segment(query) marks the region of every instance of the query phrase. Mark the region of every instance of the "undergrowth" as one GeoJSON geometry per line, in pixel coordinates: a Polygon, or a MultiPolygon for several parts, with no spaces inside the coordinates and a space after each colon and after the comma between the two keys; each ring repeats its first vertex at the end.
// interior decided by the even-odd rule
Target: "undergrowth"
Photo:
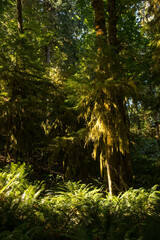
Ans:
{"type": "Polygon", "coordinates": [[[56,240],[73,240],[123,240],[154,240],[159,239],[160,231],[160,192],[157,185],[148,190],[143,188],[137,189],[130,189],[124,193],[122,193],[118,196],[111,196],[100,188],[99,189],[92,185],[87,185],[80,182],[61,182],[56,189],[50,191],[45,189],[44,183],[36,181],[33,182],[29,181],[29,175],[31,172],[31,166],[24,164],[16,164],[12,163],[0,171],[0,240],[56,240]]]}

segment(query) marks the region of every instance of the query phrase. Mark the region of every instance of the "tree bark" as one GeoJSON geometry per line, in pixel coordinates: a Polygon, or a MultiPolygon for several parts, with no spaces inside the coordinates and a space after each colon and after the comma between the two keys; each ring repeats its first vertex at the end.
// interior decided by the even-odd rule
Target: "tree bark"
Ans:
{"type": "Polygon", "coordinates": [[[104,9],[104,5],[103,0],[92,0],[92,7],[94,8],[95,14],[95,28],[97,37],[101,40],[104,35],[106,41],[107,30],[106,32],[106,27],[105,22],[106,24],[106,19],[104,9]]]}
{"type": "Polygon", "coordinates": [[[108,12],[108,37],[109,55],[109,70],[111,71],[111,75],[113,78],[113,76],[117,77],[119,73],[120,69],[120,65],[118,60],[119,50],[119,42],[117,36],[117,27],[118,19],[116,7],[116,0],[108,0],[108,6],[107,4],[108,12]]]}
{"type": "Polygon", "coordinates": [[[23,25],[22,10],[22,4],[21,0],[17,0],[17,16],[18,26],[18,30],[20,34],[23,34],[23,25]]]}
{"type": "Polygon", "coordinates": [[[106,51],[107,39],[106,18],[104,8],[104,4],[103,0],[92,0],[92,6],[94,10],[95,14],[95,26],[97,42],[97,49],[98,67],[98,75],[99,81],[104,82],[106,77],[107,71],[107,55],[106,51]]]}
{"type": "Polygon", "coordinates": [[[118,18],[116,14],[116,4],[115,0],[108,0],[108,36],[109,46],[117,47],[117,24],[118,18]]]}

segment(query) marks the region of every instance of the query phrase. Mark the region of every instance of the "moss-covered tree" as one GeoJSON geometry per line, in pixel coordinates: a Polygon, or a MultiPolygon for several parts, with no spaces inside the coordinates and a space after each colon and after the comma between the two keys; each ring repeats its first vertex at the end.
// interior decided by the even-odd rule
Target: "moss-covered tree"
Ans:
{"type": "Polygon", "coordinates": [[[107,28],[106,25],[106,17],[103,0],[92,0],[92,4],[95,14],[95,27],[97,42],[97,57],[96,76],[97,82],[96,97],[94,100],[94,105],[91,112],[89,124],[89,139],[94,142],[94,147],[95,155],[96,157],[96,149],[100,148],[100,155],[101,175],[103,178],[104,184],[105,182],[108,186],[110,194],[115,194],[126,189],[128,185],[130,185],[132,181],[132,173],[130,165],[129,142],[129,133],[128,120],[126,106],[126,97],[129,90],[129,86],[122,77],[121,72],[121,68],[119,58],[119,43],[117,35],[117,20],[118,22],[117,6],[115,1],[108,1],[107,8],[108,15],[107,28]]]}

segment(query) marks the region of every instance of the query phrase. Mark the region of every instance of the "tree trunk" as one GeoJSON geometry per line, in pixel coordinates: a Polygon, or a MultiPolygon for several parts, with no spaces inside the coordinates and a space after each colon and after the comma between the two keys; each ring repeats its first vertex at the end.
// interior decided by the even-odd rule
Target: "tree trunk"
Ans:
{"type": "Polygon", "coordinates": [[[114,0],[108,0],[108,6],[107,4],[108,10],[108,35],[109,57],[109,68],[111,76],[117,78],[118,74],[119,74],[120,68],[118,59],[119,51],[119,42],[117,36],[117,26],[118,18],[116,8],[116,1],[114,0]]]}
{"type": "Polygon", "coordinates": [[[20,34],[23,34],[23,25],[22,10],[22,5],[21,0],[17,0],[17,16],[18,26],[18,30],[20,34]]]}
{"type": "Polygon", "coordinates": [[[123,85],[116,86],[115,83],[120,72],[118,62],[118,54],[119,56],[117,33],[117,23],[118,19],[116,15],[116,5],[115,0],[108,0],[108,29],[105,24],[106,19],[104,9],[103,0],[92,0],[92,5],[95,12],[95,25],[96,35],[98,44],[97,59],[98,57],[99,70],[97,74],[98,75],[97,79],[101,82],[102,86],[102,91],[103,93],[101,97],[103,106],[102,107],[103,111],[99,115],[102,120],[101,125],[106,126],[103,128],[107,129],[103,132],[102,140],[103,138],[103,144],[100,145],[101,151],[101,168],[103,168],[102,174],[104,182],[108,185],[108,187],[110,194],[117,194],[122,191],[126,190],[127,186],[132,182],[132,173],[130,165],[129,148],[129,128],[126,107],[125,99],[123,95],[123,85]],[[104,80],[108,87],[104,87],[103,84],[104,80]],[[106,56],[106,53],[109,53],[109,56],[106,56]],[[108,31],[108,40],[107,37],[107,29],[108,31]]]}
{"type": "Polygon", "coordinates": [[[108,38],[109,46],[117,47],[117,42],[118,44],[117,37],[117,24],[118,18],[116,14],[116,4],[115,0],[108,0],[108,38]]]}
{"type": "Polygon", "coordinates": [[[107,39],[106,20],[106,18],[104,10],[104,5],[103,0],[92,0],[92,6],[95,12],[95,26],[97,42],[97,49],[98,67],[98,76],[99,81],[104,82],[106,77],[107,71],[107,55],[106,51],[107,39]]]}

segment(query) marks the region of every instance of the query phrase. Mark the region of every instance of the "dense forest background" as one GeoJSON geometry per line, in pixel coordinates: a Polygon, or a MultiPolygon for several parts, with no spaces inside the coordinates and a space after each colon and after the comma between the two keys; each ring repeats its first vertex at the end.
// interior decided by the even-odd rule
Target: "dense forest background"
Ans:
{"type": "Polygon", "coordinates": [[[160,222],[158,208],[160,201],[160,90],[160,6],[158,0],[90,0],[0,0],[0,164],[1,168],[0,175],[0,239],[6,240],[11,239],[21,240],[26,239],[91,239],[95,240],[104,239],[158,239],[160,222]]]}

